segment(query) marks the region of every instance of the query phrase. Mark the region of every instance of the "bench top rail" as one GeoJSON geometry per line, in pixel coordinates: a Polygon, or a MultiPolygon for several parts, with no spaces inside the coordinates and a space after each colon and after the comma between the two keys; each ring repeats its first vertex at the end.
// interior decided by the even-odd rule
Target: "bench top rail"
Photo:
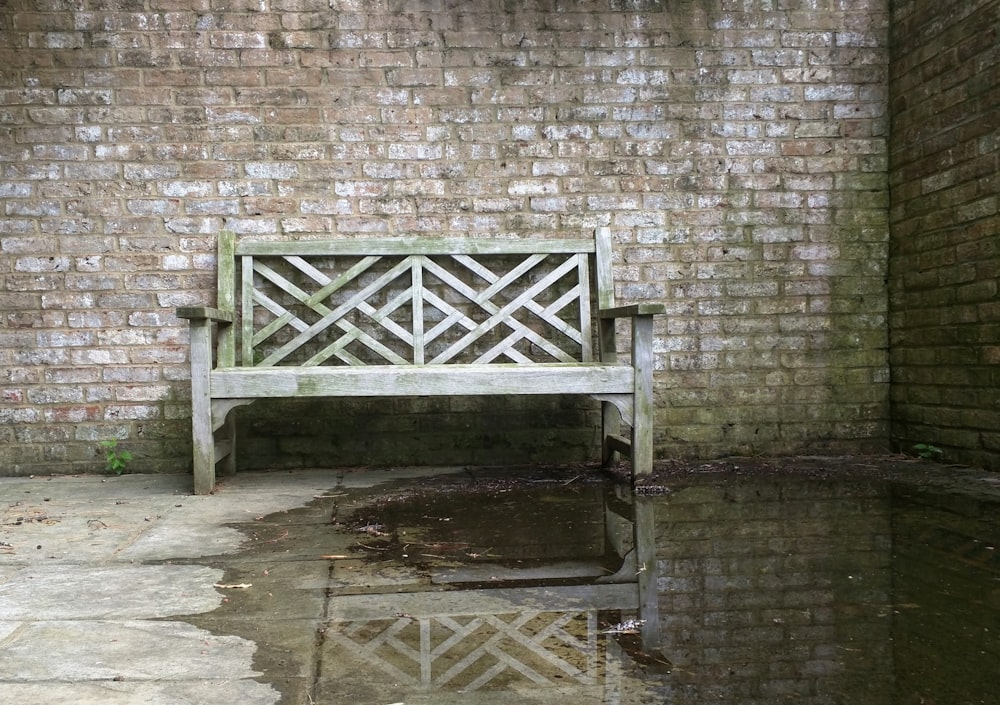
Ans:
{"type": "Polygon", "coordinates": [[[440,238],[396,237],[376,239],[369,238],[326,240],[264,241],[238,241],[235,246],[235,255],[315,256],[330,255],[380,256],[397,255],[486,255],[564,253],[595,253],[596,244],[594,239],[574,239],[440,238]]]}
{"type": "Polygon", "coordinates": [[[240,305],[239,346],[241,367],[345,365],[350,366],[516,363],[525,364],[593,362],[591,262],[600,245],[593,239],[523,239],[391,238],[329,241],[237,242],[219,249],[233,259],[235,266],[224,270],[239,281],[225,285],[220,274],[220,293],[231,286],[240,305]]]}

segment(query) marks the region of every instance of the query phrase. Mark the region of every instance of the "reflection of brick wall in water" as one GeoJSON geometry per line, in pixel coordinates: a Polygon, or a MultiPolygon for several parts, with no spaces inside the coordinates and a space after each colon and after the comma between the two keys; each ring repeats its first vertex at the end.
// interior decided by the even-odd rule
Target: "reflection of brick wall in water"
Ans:
{"type": "Polygon", "coordinates": [[[663,653],[674,665],[668,684],[672,703],[808,703],[853,702],[877,705],[891,702],[892,654],[889,590],[890,531],[887,499],[872,487],[855,488],[842,481],[812,481],[783,478],[750,481],[730,475],[686,481],[666,498],[655,500],[663,653]]]}
{"type": "Polygon", "coordinates": [[[960,704],[997,702],[997,665],[1000,661],[1000,528],[995,520],[1000,513],[997,502],[945,493],[938,489],[897,488],[893,496],[893,527],[894,537],[893,584],[897,610],[893,618],[896,678],[900,705],[924,703],[960,704]]]}

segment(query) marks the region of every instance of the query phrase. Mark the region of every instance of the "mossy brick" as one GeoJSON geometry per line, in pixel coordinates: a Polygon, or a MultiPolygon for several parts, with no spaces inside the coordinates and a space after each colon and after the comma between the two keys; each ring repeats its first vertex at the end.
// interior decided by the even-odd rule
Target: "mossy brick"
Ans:
{"type": "Polygon", "coordinates": [[[954,62],[958,57],[953,47],[964,41],[962,60],[971,61],[988,53],[966,29],[983,25],[983,18],[996,17],[996,2],[983,2],[957,13],[953,3],[917,8],[913,3],[903,3],[920,27],[936,26],[934,37],[905,33],[902,26],[892,28],[902,56],[919,47],[927,62],[922,66],[902,61],[896,64],[890,99],[895,111],[890,143],[891,163],[900,165],[890,176],[894,191],[906,205],[905,211],[893,210],[893,227],[899,226],[891,287],[906,293],[928,283],[909,273],[921,269],[937,272],[930,287],[958,284],[945,295],[930,290],[914,296],[892,296],[894,330],[907,338],[907,354],[895,358],[895,374],[908,388],[895,396],[894,413],[901,419],[933,419],[940,427],[901,424],[893,426],[896,442],[905,447],[932,436],[937,439],[947,431],[951,444],[950,457],[970,460],[996,467],[996,456],[980,453],[978,435],[959,428],[939,428],[946,423],[955,424],[956,412],[961,410],[969,421],[989,415],[979,395],[962,394],[967,378],[959,369],[974,363],[976,342],[971,344],[972,355],[948,354],[960,336],[985,325],[965,302],[990,299],[995,290],[994,277],[978,275],[974,262],[993,259],[989,253],[977,254],[975,236],[959,261],[967,264],[941,268],[942,263],[954,262],[954,250],[946,249],[949,236],[973,232],[979,220],[989,216],[995,206],[996,183],[984,190],[977,180],[984,170],[977,156],[979,144],[976,130],[967,128],[988,119],[988,109],[973,97],[990,78],[963,72],[954,62]],[[913,87],[936,75],[947,75],[947,79],[926,84],[936,90],[936,104],[949,108],[930,112],[930,102],[911,103],[900,99],[905,86],[913,87]],[[926,320],[936,321],[940,335],[906,335],[924,329],[926,320]],[[917,134],[928,145],[920,152],[906,139],[917,134]],[[930,361],[937,366],[932,374],[910,374],[930,361]],[[906,214],[922,214],[918,228],[907,227],[906,214]],[[944,148],[957,158],[945,163],[938,157],[944,148]]]}

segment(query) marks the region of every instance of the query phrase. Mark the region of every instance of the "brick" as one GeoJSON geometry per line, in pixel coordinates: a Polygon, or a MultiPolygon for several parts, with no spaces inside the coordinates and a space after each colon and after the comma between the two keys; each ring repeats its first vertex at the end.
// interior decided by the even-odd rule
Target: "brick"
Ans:
{"type": "MultiPolygon", "coordinates": [[[[64,443],[92,443],[94,433],[131,435],[146,413],[183,420],[187,396],[185,330],[173,317],[174,305],[212,303],[213,235],[226,226],[244,237],[283,238],[316,233],[534,236],[611,224],[616,230],[620,293],[655,301],[676,287],[703,293],[672,311],[670,325],[687,332],[681,341],[658,333],[660,370],[670,364],[690,370],[692,378],[668,382],[658,374],[658,415],[691,389],[706,389],[697,366],[726,373],[722,409],[744,411],[752,402],[731,403],[761,356],[665,357],[696,352],[699,335],[728,340],[779,329],[779,316],[877,315],[883,271],[871,263],[878,251],[851,246],[884,241],[887,52],[885,10],[879,3],[747,3],[728,0],[666,13],[660,3],[583,0],[567,10],[537,2],[515,15],[404,1],[393,11],[358,0],[234,0],[220,10],[207,0],[163,0],[68,14],[60,1],[8,11],[0,99],[0,178],[0,251],[9,256],[0,277],[0,302],[19,326],[36,319],[50,342],[101,333],[95,344],[36,350],[0,350],[0,363],[18,356],[33,363],[24,390],[73,384],[68,376],[44,380],[41,370],[83,369],[86,401],[45,404],[44,424],[79,425],[64,443]],[[119,384],[128,385],[129,403],[115,397],[119,384]],[[90,380],[97,369],[108,374],[102,385],[90,380]],[[825,267],[829,274],[812,276],[807,266],[825,267]],[[852,284],[833,286],[849,271],[852,284]]],[[[911,232],[942,231],[962,216],[990,220],[991,192],[958,192],[968,173],[989,168],[955,163],[953,184],[935,180],[937,156],[916,157],[911,163],[942,200],[930,207],[898,202],[911,232]]],[[[834,427],[798,420],[798,410],[775,405],[760,437],[776,450],[796,451],[834,427]],[[790,417],[802,431],[793,443],[776,430],[790,417]]],[[[658,434],[659,453],[690,452],[682,438],[697,439],[696,451],[715,455],[743,447],[722,434],[710,408],[673,438],[658,434]]],[[[914,123],[913,142],[945,152],[967,138],[939,138],[942,121],[967,110],[953,90],[947,107],[914,123]]],[[[937,70],[960,86],[962,71],[927,54],[911,70],[937,70]]],[[[971,32],[953,38],[972,67],[984,51],[971,32]]],[[[157,454],[181,453],[189,432],[179,423],[157,454]]],[[[993,159],[987,128],[967,137],[993,159]]],[[[931,101],[910,99],[908,110],[930,110],[931,101]]],[[[60,445],[50,455],[69,460],[76,452],[60,445]]],[[[990,96],[987,79],[978,78],[976,96],[990,96]]],[[[853,388],[838,403],[856,410],[853,388]]],[[[834,434],[882,433],[877,430],[837,429],[834,434]]],[[[776,388],[794,387],[793,380],[776,377],[776,388]]],[[[857,363],[872,373],[884,363],[857,363]]],[[[906,95],[919,95],[911,78],[906,95]]]]}

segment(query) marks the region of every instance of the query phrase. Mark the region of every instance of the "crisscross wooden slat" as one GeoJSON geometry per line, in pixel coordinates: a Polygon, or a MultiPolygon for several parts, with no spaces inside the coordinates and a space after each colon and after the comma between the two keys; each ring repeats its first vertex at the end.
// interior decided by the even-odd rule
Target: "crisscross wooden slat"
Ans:
{"type": "MultiPolygon", "coordinates": [[[[494,296],[543,261],[547,255],[543,254],[534,254],[493,282],[487,288],[480,290],[468,285],[453,273],[438,264],[431,259],[425,258],[424,267],[470,301],[482,307],[490,313],[495,313],[500,309],[489,301],[494,296]]],[[[463,314],[454,314],[456,322],[458,317],[463,314]]]]}
{"type": "MultiPolygon", "coordinates": [[[[555,314],[571,302],[576,302],[581,298],[582,286],[578,283],[553,304],[545,308],[533,300],[525,302],[524,308],[530,311],[554,328],[578,343],[582,343],[582,332],[555,314]]],[[[497,282],[502,278],[470,256],[458,255],[452,259],[462,264],[486,281],[492,284],[497,282]]]]}
{"type": "MultiPolygon", "coordinates": [[[[243,255],[243,309],[244,313],[242,341],[243,347],[243,365],[254,366],[254,348],[286,325],[291,325],[302,333],[309,328],[292,323],[293,319],[303,323],[295,314],[270,299],[270,305],[265,303],[266,295],[255,287],[252,280],[255,271],[283,291],[293,296],[303,304],[324,315],[330,312],[321,302],[376,264],[382,258],[373,256],[364,258],[333,279],[322,275],[325,281],[318,281],[323,287],[309,295],[270,267],[251,256],[243,255]],[[253,303],[261,303],[278,317],[259,331],[254,332],[252,311],[253,303]]],[[[301,260],[295,257],[286,257],[286,261],[301,260]]]]}
{"type": "MultiPolygon", "coordinates": [[[[378,318],[377,313],[385,308],[377,310],[365,301],[361,301],[358,305],[358,310],[375,320],[377,318],[380,325],[387,329],[409,345],[413,345],[413,334],[390,318],[384,317],[378,318]]],[[[330,278],[301,257],[286,257],[287,261],[309,276],[315,281],[325,286],[333,281],[330,278]]],[[[324,306],[313,308],[322,315],[326,315],[330,310],[324,306]]],[[[343,325],[343,321],[336,324],[343,325]]]]}
{"type": "MultiPolygon", "coordinates": [[[[510,285],[545,259],[546,255],[537,255],[528,258],[504,276],[498,277],[485,290],[478,290],[429,259],[424,265],[444,282],[492,315],[493,324],[483,329],[484,323],[478,323],[456,308],[449,307],[450,315],[428,334],[428,340],[432,340],[457,323],[467,327],[470,333],[450,348],[450,355],[440,354],[430,362],[442,365],[499,324],[508,324],[519,334],[511,344],[525,337],[548,353],[556,360],[564,362],[578,361],[552,342],[507,314],[520,307],[507,305],[506,310],[489,301],[492,297],[510,285]]],[[[487,362],[504,354],[516,362],[531,362],[531,360],[510,347],[503,347],[502,341],[500,350],[492,349],[481,355],[477,362],[487,362]]],[[[554,271],[545,279],[559,280],[565,272],[553,277],[554,271]]],[[[541,290],[536,288],[526,299],[530,300],[541,290]]]]}
{"type": "MultiPolygon", "coordinates": [[[[339,327],[345,334],[308,358],[304,365],[318,365],[334,357],[349,365],[365,363],[346,349],[351,343],[358,342],[391,364],[425,364],[427,346],[457,324],[468,330],[461,346],[452,346],[448,354],[436,356],[431,362],[439,365],[452,359],[499,325],[509,326],[513,330],[493,347],[479,354],[474,362],[487,363],[501,356],[522,364],[534,361],[514,347],[524,339],[556,361],[567,362],[579,360],[552,340],[519,320],[513,313],[523,308],[546,325],[581,346],[583,360],[590,357],[589,335],[558,315],[567,305],[587,299],[580,281],[547,306],[537,303],[532,295],[520,298],[521,305],[502,308],[490,300],[545,261],[549,254],[533,253],[503,274],[498,274],[471,255],[459,254],[450,257],[488,286],[472,286],[428,256],[420,255],[404,258],[391,270],[404,276],[404,263],[409,262],[410,287],[378,310],[359,295],[352,297],[353,309],[346,304],[333,311],[322,302],[352,282],[383,258],[372,256],[364,258],[336,277],[326,275],[302,256],[286,254],[281,258],[321,286],[315,293],[307,292],[258,258],[244,255],[245,267],[316,313],[321,319],[310,326],[298,315],[256,287],[244,288],[244,304],[262,306],[276,318],[258,330],[252,331],[252,315],[245,319],[243,340],[245,365],[268,366],[276,364],[309,342],[324,329],[339,327]],[[425,269],[492,317],[485,323],[476,321],[423,286],[425,269]],[[412,358],[408,360],[343,317],[355,309],[391,333],[411,350],[412,358]],[[254,350],[287,325],[299,333],[295,338],[257,363],[253,362],[254,350]],[[406,303],[413,307],[410,331],[389,316],[406,303]],[[423,308],[426,303],[445,313],[445,318],[427,331],[423,308]]],[[[534,289],[540,293],[570,272],[569,262],[574,258],[586,260],[586,254],[571,254],[534,289]]],[[[380,285],[369,286],[364,295],[371,295],[397,279],[391,276],[379,278],[380,285]]],[[[589,310],[583,309],[581,319],[589,325],[589,310]]],[[[583,266],[578,269],[585,276],[587,268],[583,266]]]]}
{"type": "MultiPolygon", "coordinates": [[[[339,356],[342,360],[341,354],[346,352],[345,348],[350,344],[356,341],[363,343],[371,350],[380,354],[385,359],[394,364],[409,364],[408,360],[395,352],[360,328],[345,321],[337,321],[336,325],[344,328],[346,333],[304,362],[304,366],[311,366],[320,365],[332,356],[339,356]]],[[[408,289],[401,292],[379,309],[372,309],[371,317],[374,323],[383,323],[389,315],[400,307],[412,301],[412,290],[408,289]]],[[[360,364],[365,364],[355,357],[360,364]]]]}
{"type": "MultiPolygon", "coordinates": [[[[287,309],[260,290],[255,290],[253,296],[254,303],[259,305],[278,317],[286,318],[287,322],[286,325],[290,326],[301,332],[308,328],[308,324],[296,315],[292,314],[287,309]]],[[[254,348],[261,342],[267,339],[273,331],[269,331],[270,325],[253,334],[252,339],[252,344],[254,348]]]]}
{"type": "MultiPolygon", "coordinates": [[[[350,343],[356,341],[360,342],[387,361],[393,364],[406,364],[407,360],[397,354],[358,326],[341,319],[330,324],[345,331],[345,335],[305,362],[306,366],[320,364],[333,356],[350,365],[365,364],[362,360],[344,349],[350,343]]],[[[376,309],[366,302],[360,301],[357,308],[379,323],[393,332],[408,344],[412,344],[412,337],[409,332],[389,319],[388,315],[401,306],[409,302],[405,292],[380,309],[376,309]]],[[[301,257],[284,257],[287,261],[326,289],[332,280],[301,257]]],[[[315,295],[306,298],[306,293],[299,288],[289,283],[286,291],[307,305],[314,299],[315,295]]],[[[310,307],[319,314],[326,316],[332,311],[322,303],[312,303],[310,307]]]]}
{"type": "MultiPolygon", "coordinates": [[[[283,291],[322,316],[328,316],[333,312],[320,301],[339,290],[373,265],[378,258],[367,258],[353,267],[336,279],[332,279],[301,257],[288,256],[283,258],[323,287],[317,293],[309,294],[268,266],[258,261],[254,262],[253,269],[283,291]]],[[[306,361],[304,365],[317,365],[334,356],[348,364],[365,364],[362,360],[344,349],[349,344],[356,340],[392,364],[405,364],[409,362],[362,329],[347,321],[341,319],[332,321],[330,325],[344,330],[346,334],[306,361]]],[[[301,333],[308,329],[308,325],[292,312],[282,307],[263,292],[255,288],[253,292],[253,301],[262,305],[278,317],[251,337],[254,348],[286,325],[290,325],[301,333]]],[[[365,301],[357,301],[357,308],[371,319],[389,330],[408,345],[413,346],[413,334],[388,317],[395,310],[412,301],[412,286],[380,309],[376,309],[365,301]]]]}
{"type": "MultiPolygon", "coordinates": [[[[578,283],[550,305],[544,307],[532,299],[525,302],[524,308],[535,314],[544,322],[581,346],[581,361],[589,361],[591,357],[589,298],[589,268],[586,254],[570,255],[577,258],[578,266],[578,283]],[[578,305],[576,313],[580,314],[581,328],[577,328],[557,315],[571,303],[578,305]]],[[[458,255],[453,258],[488,282],[495,283],[499,281],[500,277],[470,256],[458,255]]],[[[504,353],[499,350],[491,350],[480,361],[487,362],[504,353]]],[[[504,343],[513,345],[526,336],[511,334],[504,343]]],[[[536,345],[546,350],[546,345],[533,340],[536,345]]],[[[554,356],[558,359],[567,359],[562,356],[554,356]]],[[[515,332],[523,332],[523,328],[515,332]]]]}
{"type": "Polygon", "coordinates": [[[372,283],[355,293],[346,301],[322,317],[316,322],[270,354],[260,365],[266,366],[275,364],[294,352],[327,329],[348,312],[356,308],[360,302],[398,278],[400,274],[411,268],[410,258],[406,258],[375,279],[372,283]]]}
{"type": "MultiPolygon", "coordinates": [[[[284,260],[296,267],[322,287],[318,291],[308,294],[259,260],[254,261],[253,269],[283,291],[293,296],[302,304],[322,315],[329,313],[330,309],[320,303],[353,281],[379,261],[380,257],[367,257],[348,269],[333,279],[324,274],[300,257],[285,257],[284,260]]],[[[286,310],[283,314],[254,334],[254,346],[258,345],[296,318],[295,314],[286,310]]],[[[264,296],[263,292],[254,288],[254,296],[264,296]]]]}
{"type": "MultiPolygon", "coordinates": [[[[524,306],[525,302],[532,299],[539,293],[577,266],[575,260],[570,259],[561,264],[537,282],[528,287],[512,300],[483,322],[434,358],[431,362],[440,364],[445,362],[453,357],[473,342],[489,332],[498,325],[506,324],[519,329],[522,325],[511,317],[510,313],[524,306]]],[[[487,289],[502,288],[497,286],[499,282],[487,289]]],[[[560,354],[569,357],[564,351],[558,350],[560,354]]]]}
{"type": "MultiPolygon", "coordinates": [[[[445,313],[449,314],[447,319],[437,326],[428,334],[427,338],[430,342],[446,329],[451,328],[455,324],[461,325],[470,331],[476,329],[477,323],[455,307],[440,298],[432,292],[425,291],[424,296],[426,301],[445,313]]],[[[508,358],[517,363],[532,363],[531,359],[516,349],[510,348],[503,352],[508,358]]]]}

